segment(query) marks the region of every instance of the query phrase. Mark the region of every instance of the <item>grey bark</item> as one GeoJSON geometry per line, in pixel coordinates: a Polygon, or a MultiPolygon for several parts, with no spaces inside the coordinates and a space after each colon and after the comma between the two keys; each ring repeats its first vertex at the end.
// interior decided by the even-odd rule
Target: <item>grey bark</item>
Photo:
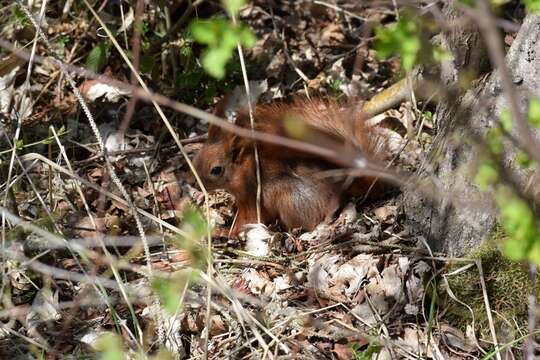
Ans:
{"type": "MultiPolygon", "coordinates": [[[[500,113],[507,106],[498,75],[495,71],[475,88],[468,91],[456,101],[444,101],[437,107],[436,116],[439,132],[434,141],[434,146],[430,158],[419,171],[419,175],[431,177],[436,185],[436,197],[427,197],[417,193],[408,193],[404,195],[404,210],[411,226],[417,231],[425,235],[433,250],[442,251],[452,256],[462,256],[482,244],[485,239],[489,237],[496,222],[497,211],[490,194],[481,193],[473,182],[478,152],[478,146],[462,140],[471,138],[471,134],[481,136],[496,123],[500,113]]],[[[528,15],[506,56],[506,62],[511,73],[519,101],[519,106],[522,113],[527,110],[528,99],[533,95],[540,98],[540,16],[528,15]]],[[[453,61],[442,65],[440,76],[441,82],[451,89],[456,87],[457,77],[466,67],[480,69],[484,66],[483,60],[488,58],[479,45],[480,38],[477,31],[447,33],[441,43],[451,49],[455,57],[453,61]]],[[[505,158],[506,164],[513,171],[519,185],[533,196],[539,198],[538,174],[520,171],[512,162],[515,152],[510,151],[505,158]]]]}

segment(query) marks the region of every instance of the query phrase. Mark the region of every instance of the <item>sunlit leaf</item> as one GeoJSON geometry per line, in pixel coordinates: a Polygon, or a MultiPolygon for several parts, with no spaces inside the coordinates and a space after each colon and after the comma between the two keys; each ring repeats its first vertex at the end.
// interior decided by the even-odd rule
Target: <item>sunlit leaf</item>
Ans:
{"type": "Polygon", "coordinates": [[[196,207],[189,206],[183,213],[182,229],[187,236],[195,240],[199,240],[203,238],[207,235],[208,231],[208,225],[206,221],[203,217],[200,211],[196,207]]]}
{"type": "Polygon", "coordinates": [[[405,39],[402,44],[402,61],[403,67],[407,70],[411,70],[417,62],[417,54],[421,47],[420,39],[415,37],[411,38],[405,39]]]}
{"type": "Polygon", "coordinates": [[[534,262],[540,266],[540,232],[537,227],[536,220],[534,213],[526,202],[512,193],[512,191],[504,187],[500,187],[497,193],[496,199],[500,210],[500,221],[508,237],[504,245],[504,251],[507,256],[514,260],[520,260],[527,259],[534,262]]]}
{"type": "Polygon", "coordinates": [[[123,360],[126,358],[124,352],[121,339],[118,335],[111,333],[105,333],[97,339],[95,346],[100,353],[100,360],[123,360]]]}
{"type": "Polygon", "coordinates": [[[502,154],[503,150],[502,132],[500,128],[496,127],[490,129],[489,130],[486,135],[486,141],[489,148],[493,154],[498,155],[502,154]]]}
{"type": "Polygon", "coordinates": [[[215,78],[222,79],[225,75],[225,68],[228,61],[232,58],[238,44],[248,47],[254,46],[256,38],[249,28],[239,25],[235,25],[223,18],[217,18],[208,20],[195,20],[190,27],[190,31],[193,37],[197,42],[208,45],[208,47],[202,56],[203,69],[215,78]]]}
{"type": "Polygon", "coordinates": [[[226,24],[224,19],[215,19],[213,20],[197,20],[193,21],[190,27],[192,36],[197,42],[208,45],[213,46],[218,45],[219,40],[223,31],[225,31],[226,24]]]}
{"type": "Polygon", "coordinates": [[[256,42],[256,37],[250,29],[246,27],[239,27],[237,31],[238,40],[240,44],[246,47],[250,48],[254,46],[256,42]]]}
{"type": "Polygon", "coordinates": [[[513,124],[512,119],[512,117],[510,111],[506,110],[502,110],[499,116],[499,117],[502,128],[507,132],[510,132],[512,129],[513,124]]]}
{"type": "Polygon", "coordinates": [[[529,103],[528,116],[528,120],[530,124],[536,128],[540,129],[540,100],[536,98],[532,98],[529,103]]]}
{"type": "Polygon", "coordinates": [[[205,245],[208,232],[210,231],[208,223],[201,213],[197,208],[189,206],[183,213],[181,230],[182,230],[183,235],[175,238],[175,243],[177,247],[185,251],[186,254],[189,258],[190,266],[194,268],[202,268],[206,266],[210,255],[207,250],[205,245]]]}
{"type": "Polygon", "coordinates": [[[451,60],[453,57],[451,53],[442,48],[438,46],[434,46],[433,49],[433,53],[432,55],[435,61],[440,63],[446,61],[451,60]]]}
{"type": "Polygon", "coordinates": [[[539,9],[540,11],[540,0],[524,0],[523,2],[528,12],[532,12],[530,13],[537,12],[539,9]]]}
{"type": "Polygon", "coordinates": [[[522,168],[526,169],[531,167],[534,163],[534,161],[530,159],[530,158],[525,152],[521,151],[519,152],[518,152],[515,158],[516,163],[522,168]]]}
{"type": "Polygon", "coordinates": [[[477,172],[475,179],[476,184],[477,184],[481,191],[488,191],[489,187],[497,182],[499,177],[498,172],[492,164],[486,162],[481,164],[477,172]]]}
{"type": "Polygon", "coordinates": [[[410,70],[416,64],[418,52],[421,48],[421,41],[417,32],[417,27],[413,20],[402,18],[397,22],[387,27],[379,26],[375,29],[376,39],[375,48],[379,57],[382,58],[387,58],[397,54],[401,55],[402,64],[405,69],[410,70]]]}
{"type": "Polygon", "coordinates": [[[167,349],[160,349],[157,355],[156,355],[151,359],[154,360],[174,360],[178,358],[176,357],[174,353],[167,349]]]}
{"type": "Polygon", "coordinates": [[[517,261],[521,260],[527,256],[528,244],[522,241],[519,238],[511,237],[505,241],[504,246],[504,254],[512,260],[517,261]]]}
{"type": "Polygon", "coordinates": [[[183,299],[182,295],[189,284],[196,279],[194,270],[188,268],[177,272],[167,279],[157,278],[152,281],[152,287],[158,296],[163,307],[169,314],[174,314],[180,311],[183,299]]]}
{"type": "Polygon", "coordinates": [[[236,16],[241,7],[245,5],[246,1],[244,0],[222,0],[222,2],[227,12],[231,17],[236,16]]]}
{"type": "Polygon", "coordinates": [[[536,240],[529,251],[528,255],[529,261],[537,265],[540,265],[540,240],[537,234],[537,238],[536,240]]]}

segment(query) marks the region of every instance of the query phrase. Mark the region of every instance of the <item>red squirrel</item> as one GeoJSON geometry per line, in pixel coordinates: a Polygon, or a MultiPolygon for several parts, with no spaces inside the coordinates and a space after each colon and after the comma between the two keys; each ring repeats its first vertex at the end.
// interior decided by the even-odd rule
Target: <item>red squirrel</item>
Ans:
{"type": "MultiPolygon", "coordinates": [[[[257,142],[261,175],[261,221],[266,224],[277,220],[286,229],[301,228],[309,231],[325,220],[329,220],[340,207],[352,197],[365,195],[375,182],[373,178],[363,178],[348,179],[323,176],[325,171],[341,168],[334,159],[325,159],[320,156],[263,142],[257,142]]],[[[297,139],[343,152],[344,157],[352,149],[359,151],[368,159],[384,160],[385,156],[384,141],[376,131],[368,126],[357,106],[340,106],[337,102],[296,98],[292,103],[279,102],[256,106],[253,113],[256,130],[297,139]]],[[[224,189],[234,196],[238,214],[231,235],[237,235],[244,224],[257,222],[256,196],[257,190],[256,164],[254,152],[254,141],[225,131],[214,125],[209,125],[208,140],[194,159],[194,166],[207,190],[224,189]]],[[[236,124],[246,128],[251,128],[248,112],[238,112],[236,124]]],[[[223,111],[218,108],[216,114],[223,117],[223,111]]]]}

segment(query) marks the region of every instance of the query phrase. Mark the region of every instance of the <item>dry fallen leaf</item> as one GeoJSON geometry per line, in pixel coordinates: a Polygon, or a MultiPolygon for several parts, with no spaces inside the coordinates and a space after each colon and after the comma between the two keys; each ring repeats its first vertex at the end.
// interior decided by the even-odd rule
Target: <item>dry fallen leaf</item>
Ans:
{"type": "Polygon", "coordinates": [[[253,256],[261,257],[269,255],[269,243],[272,237],[272,235],[268,230],[266,226],[262,224],[246,224],[242,236],[246,241],[246,252],[253,256]]]}
{"type": "Polygon", "coordinates": [[[113,103],[117,102],[124,96],[131,95],[131,91],[123,90],[117,88],[113,86],[100,82],[97,80],[86,80],[80,85],[79,89],[81,93],[89,102],[93,102],[102,97],[108,101],[113,103]]]}
{"type": "Polygon", "coordinates": [[[225,333],[227,330],[227,326],[224,321],[220,315],[214,315],[211,317],[210,330],[210,336],[216,336],[225,333]]]}
{"type": "Polygon", "coordinates": [[[390,217],[395,217],[397,214],[397,206],[387,205],[374,209],[373,211],[378,220],[382,222],[386,222],[390,217]]]}
{"type": "Polygon", "coordinates": [[[260,272],[252,268],[248,268],[247,270],[243,272],[242,277],[245,280],[248,287],[253,294],[270,296],[274,294],[275,288],[274,283],[265,276],[260,272]]]}
{"type": "Polygon", "coordinates": [[[351,298],[360,288],[363,281],[369,272],[373,271],[373,267],[377,267],[378,259],[366,254],[361,254],[339,267],[335,275],[334,281],[342,286],[346,295],[351,298]]]}
{"type": "Polygon", "coordinates": [[[352,310],[352,313],[362,321],[362,323],[367,324],[369,327],[378,323],[379,319],[387,313],[389,309],[389,305],[382,294],[377,294],[372,296],[361,304],[356,305],[352,310]]]}
{"type": "Polygon", "coordinates": [[[423,349],[423,345],[419,342],[426,337],[420,330],[406,327],[402,337],[398,338],[396,342],[401,346],[411,352],[418,354],[422,354],[424,353],[423,349]]]}
{"type": "Polygon", "coordinates": [[[346,360],[351,359],[353,355],[352,348],[351,344],[344,344],[336,343],[334,346],[333,352],[335,353],[338,359],[342,360],[346,360]]]}
{"type": "Polygon", "coordinates": [[[308,286],[318,291],[323,293],[327,291],[330,287],[331,274],[335,274],[338,268],[337,262],[341,260],[339,255],[324,254],[318,257],[312,257],[309,259],[308,286]]]}
{"type": "Polygon", "coordinates": [[[458,329],[447,324],[440,324],[439,328],[446,344],[451,347],[459,351],[463,351],[467,353],[474,353],[477,349],[475,343],[468,338],[458,329]]]}

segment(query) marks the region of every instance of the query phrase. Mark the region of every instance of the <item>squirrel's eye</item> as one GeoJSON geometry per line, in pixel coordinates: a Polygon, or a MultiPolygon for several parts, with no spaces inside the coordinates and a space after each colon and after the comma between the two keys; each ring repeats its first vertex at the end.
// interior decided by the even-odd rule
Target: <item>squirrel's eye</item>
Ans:
{"type": "Polygon", "coordinates": [[[221,166],[215,166],[210,170],[210,174],[213,176],[220,176],[223,172],[223,167],[221,166]]]}

